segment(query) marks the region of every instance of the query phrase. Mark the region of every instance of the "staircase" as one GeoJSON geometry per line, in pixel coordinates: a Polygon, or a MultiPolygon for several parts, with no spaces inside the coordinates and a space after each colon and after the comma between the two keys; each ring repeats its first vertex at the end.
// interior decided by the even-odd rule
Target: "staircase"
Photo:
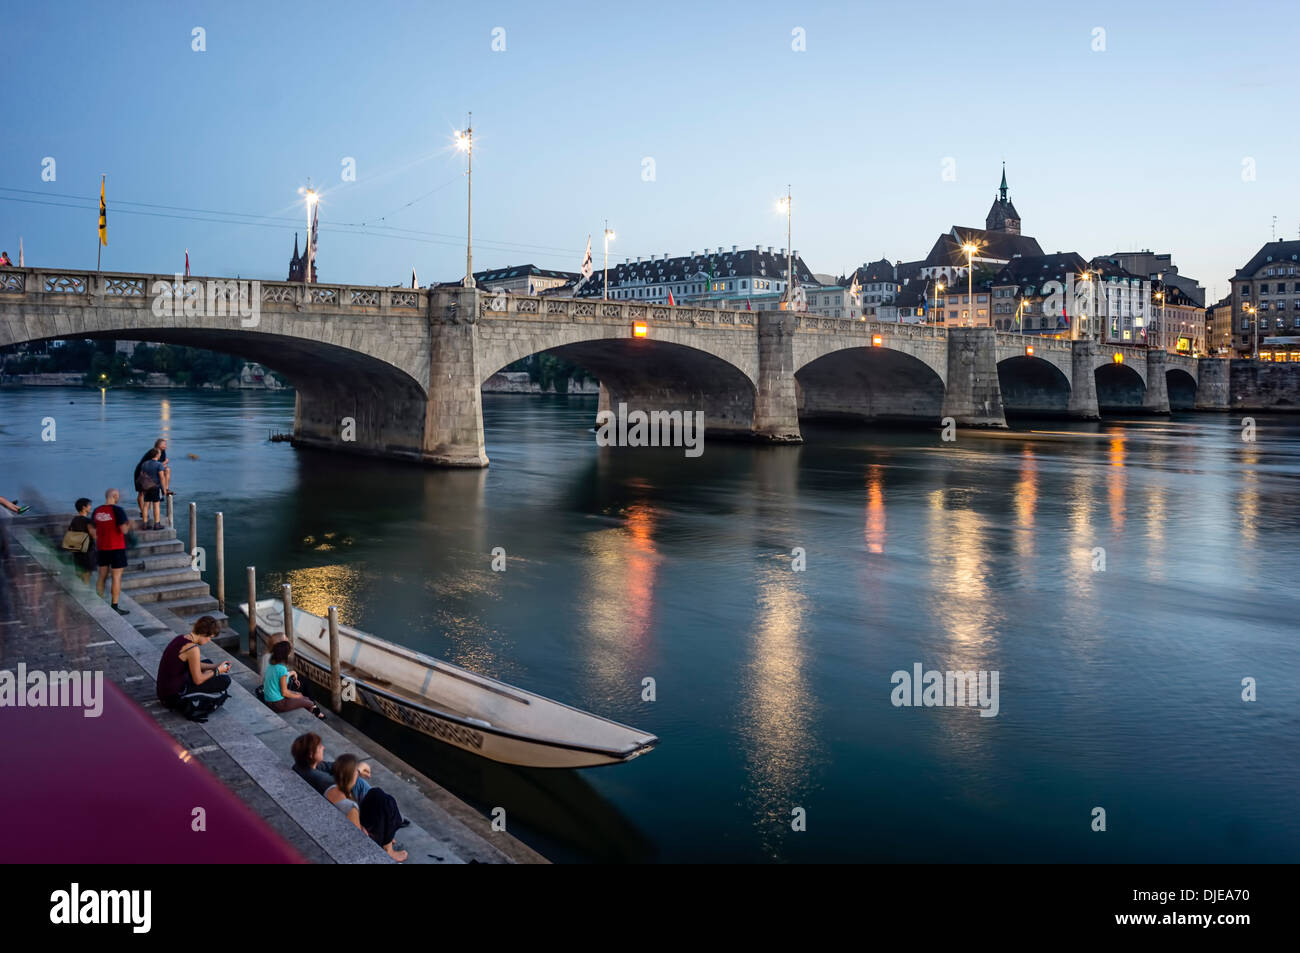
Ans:
{"type": "Polygon", "coordinates": [[[180,634],[189,631],[195,621],[202,616],[211,616],[221,624],[223,633],[214,640],[225,648],[229,642],[238,645],[238,634],[228,629],[228,616],[218,608],[218,602],[211,594],[209,586],[192,567],[192,562],[174,528],[167,527],[161,530],[137,530],[133,532],[134,543],[127,551],[128,564],[122,578],[122,591],[180,634]]]}

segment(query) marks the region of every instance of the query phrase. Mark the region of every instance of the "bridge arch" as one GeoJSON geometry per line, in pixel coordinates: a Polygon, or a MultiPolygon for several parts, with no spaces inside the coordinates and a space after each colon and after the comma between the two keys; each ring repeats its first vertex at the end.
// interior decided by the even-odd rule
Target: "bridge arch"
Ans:
{"type": "Polygon", "coordinates": [[[1098,407],[1101,412],[1128,412],[1140,410],[1144,404],[1146,393],[1146,383],[1141,373],[1129,363],[1116,363],[1111,362],[1101,364],[1094,370],[1098,407]]]}
{"type": "Polygon", "coordinates": [[[860,344],[828,351],[796,367],[795,377],[800,418],[922,422],[936,424],[941,420],[946,384],[936,369],[924,360],[898,349],[860,344]]]}
{"type": "Polygon", "coordinates": [[[1180,367],[1167,367],[1166,374],[1167,392],[1171,410],[1190,410],[1195,409],[1198,386],[1198,382],[1189,371],[1180,367]]]}
{"type": "Polygon", "coordinates": [[[617,404],[626,403],[629,410],[703,411],[706,431],[750,435],[755,425],[757,359],[736,341],[708,342],[701,348],[693,337],[690,345],[674,342],[674,329],[655,327],[649,337],[628,336],[628,329],[574,328],[494,342],[490,328],[480,327],[480,340],[486,345],[479,370],[480,384],[516,360],[539,353],[552,354],[584,369],[602,384],[602,405],[617,411],[617,404]]]}
{"type": "Polygon", "coordinates": [[[997,369],[1004,410],[1007,415],[1042,416],[1065,416],[1069,408],[1072,382],[1054,361],[1022,354],[999,360],[997,369]]]}
{"type": "Polygon", "coordinates": [[[256,361],[284,376],[296,390],[294,441],[309,446],[338,447],[346,420],[351,420],[350,433],[357,452],[420,457],[426,404],[427,354],[423,359],[426,368],[423,381],[393,362],[359,349],[329,341],[342,335],[326,331],[316,319],[311,329],[287,327],[279,315],[263,316],[256,327],[223,327],[211,318],[198,319],[193,325],[164,326],[156,319],[148,320],[149,311],[139,311],[136,320],[102,322],[77,328],[53,316],[4,322],[0,346],[61,339],[128,340],[201,348],[256,361]]]}

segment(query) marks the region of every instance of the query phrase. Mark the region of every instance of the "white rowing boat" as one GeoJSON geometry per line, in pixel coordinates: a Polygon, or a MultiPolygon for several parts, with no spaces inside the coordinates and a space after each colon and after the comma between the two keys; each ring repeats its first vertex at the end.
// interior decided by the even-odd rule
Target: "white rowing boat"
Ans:
{"type": "MultiPolygon", "coordinates": [[[[355,701],[396,722],[493,761],[537,767],[570,768],[625,762],[650,750],[659,741],[655,736],[461,668],[341,624],[338,628],[341,675],[355,690],[355,701]]],[[[294,607],[293,612],[294,651],[300,674],[328,691],[331,683],[328,620],[294,607]]],[[[256,619],[259,632],[284,631],[283,603],[269,598],[256,603],[256,619]]],[[[248,603],[240,603],[240,609],[247,617],[248,603]]]]}

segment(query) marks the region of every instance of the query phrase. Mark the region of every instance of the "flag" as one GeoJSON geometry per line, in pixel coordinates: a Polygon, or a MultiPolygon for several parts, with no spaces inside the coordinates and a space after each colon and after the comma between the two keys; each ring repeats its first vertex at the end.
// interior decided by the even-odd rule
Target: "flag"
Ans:
{"type": "Polygon", "coordinates": [[[590,278],[593,272],[593,263],[591,243],[591,238],[589,234],[584,257],[580,270],[584,279],[590,278]]]}
{"type": "Polygon", "coordinates": [[[23,243],[21,235],[20,238],[20,252],[19,267],[25,267],[24,258],[23,243]]]}
{"type": "Polygon", "coordinates": [[[188,253],[188,248],[185,251],[185,270],[184,275],[186,278],[190,278],[190,265],[188,253]]]}
{"type": "Polygon", "coordinates": [[[416,271],[413,267],[412,273],[411,284],[411,289],[418,289],[418,283],[417,278],[416,271]]]}
{"type": "Polygon", "coordinates": [[[528,292],[530,295],[534,293],[534,286],[533,279],[530,277],[529,281],[528,292]]]}
{"type": "Polygon", "coordinates": [[[106,209],[106,200],[105,183],[106,177],[102,177],[101,182],[101,196],[98,229],[99,239],[101,246],[107,246],[106,209]]]}
{"type": "Polygon", "coordinates": [[[849,291],[853,304],[856,305],[859,301],[861,287],[858,281],[857,274],[855,271],[849,291]]]}
{"type": "Polygon", "coordinates": [[[668,289],[668,306],[675,306],[675,301],[671,289],[668,289]]]}
{"type": "Polygon", "coordinates": [[[747,296],[746,307],[746,311],[752,311],[752,305],[751,301],[747,296]]]}
{"type": "Polygon", "coordinates": [[[318,246],[318,219],[319,201],[313,205],[313,212],[311,234],[310,238],[313,254],[313,259],[318,246]]]}

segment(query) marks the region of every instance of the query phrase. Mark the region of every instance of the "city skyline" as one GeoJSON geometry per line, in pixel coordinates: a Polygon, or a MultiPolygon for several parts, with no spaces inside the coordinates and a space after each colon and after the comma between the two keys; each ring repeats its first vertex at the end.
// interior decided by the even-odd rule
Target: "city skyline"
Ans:
{"type": "Polygon", "coordinates": [[[1263,123],[1220,137],[1242,99],[1283,79],[1285,41],[1207,10],[1185,10],[1174,24],[1155,14],[1106,4],[1073,21],[1051,21],[1027,7],[993,17],[955,20],[956,5],[938,4],[920,22],[962,22],[961,30],[915,30],[906,11],[863,12],[836,6],[794,13],[759,4],[718,32],[672,25],[680,6],[665,4],[665,26],[617,11],[600,21],[507,8],[482,15],[433,9],[379,10],[360,23],[344,6],[327,5],[292,54],[282,40],[305,35],[293,17],[245,5],[177,12],[157,6],[79,15],[73,35],[43,33],[33,12],[19,11],[7,21],[17,49],[5,68],[6,87],[31,93],[0,149],[0,245],[16,259],[20,234],[29,263],[94,268],[91,250],[99,178],[108,176],[109,240],[103,270],[180,271],[187,248],[195,273],[278,278],[306,224],[297,190],[311,181],[321,192],[320,280],[376,284],[453,280],[464,272],[464,160],[451,143],[468,110],[475,111],[475,270],[525,263],[576,271],[589,233],[598,241],[606,217],[617,233],[609,261],[722,246],[785,245],[784,221],[773,205],[788,183],[794,192],[793,246],[816,272],[838,274],[883,256],[895,261],[922,258],[936,234],[955,225],[979,225],[1006,163],[1011,196],[1045,251],[1099,255],[1147,248],[1172,254],[1180,272],[1201,280],[1211,301],[1224,296],[1232,273],[1270,237],[1289,238],[1300,228],[1296,186],[1281,176],[1296,133],[1263,123]],[[1226,43],[1243,53],[1228,85],[1200,69],[1200,55],[1226,43]],[[130,40],[103,50],[94,39],[111,26],[130,40]],[[744,64],[789,80],[750,83],[744,64]],[[547,52],[576,47],[593,55],[556,62],[547,52]],[[972,46],[986,52],[968,70],[959,64],[972,46]],[[936,72],[919,65],[922,52],[946,65],[936,72]],[[1033,73],[1051,67],[1053,84],[1034,84],[1033,73]],[[42,181],[46,158],[55,160],[55,181],[42,181]],[[993,71],[992,87],[972,78],[993,71]],[[356,181],[342,180],[351,159],[356,181]]]}

